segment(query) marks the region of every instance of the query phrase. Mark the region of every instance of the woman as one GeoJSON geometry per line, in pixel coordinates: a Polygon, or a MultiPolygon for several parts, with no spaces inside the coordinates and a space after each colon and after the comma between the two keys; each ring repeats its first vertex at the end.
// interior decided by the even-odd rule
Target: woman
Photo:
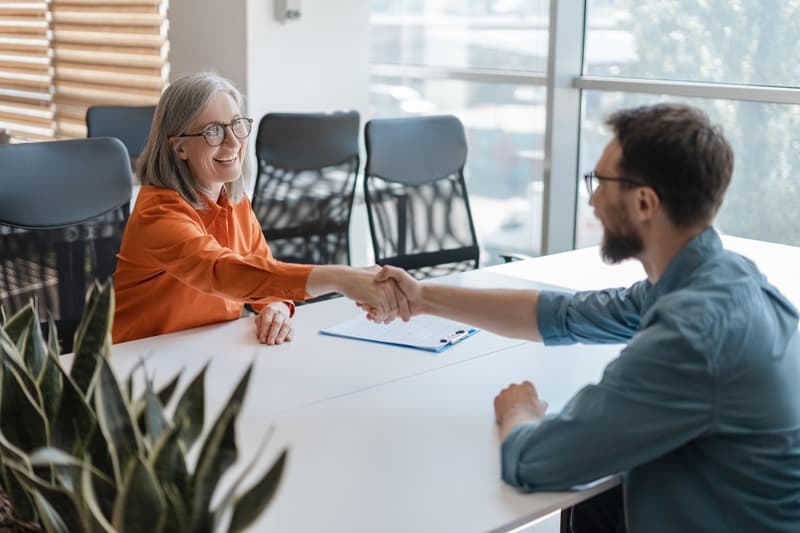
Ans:
{"type": "Polygon", "coordinates": [[[293,338],[290,318],[295,310],[292,301],[335,291],[379,310],[387,320],[397,314],[398,299],[394,284],[375,283],[373,270],[334,265],[315,266],[282,263],[273,258],[245,193],[248,182],[246,140],[252,130],[252,119],[241,116],[242,96],[229,81],[208,72],[180,78],[166,89],[157,105],[147,144],[138,162],[142,187],[124,233],[115,274],[116,309],[112,339],[116,343],[239,318],[246,302],[259,313],[255,319],[257,339],[266,344],[279,344],[293,338]]]}

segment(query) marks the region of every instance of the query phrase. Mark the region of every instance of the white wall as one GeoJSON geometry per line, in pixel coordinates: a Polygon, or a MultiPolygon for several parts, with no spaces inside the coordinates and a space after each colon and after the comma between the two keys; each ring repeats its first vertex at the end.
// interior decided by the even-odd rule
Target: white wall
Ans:
{"type": "Polygon", "coordinates": [[[274,20],[274,0],[172,0],[169,6],[171,79],[202,70],[211,70],[231,79],[246,96],[248,113],[257,120],[269,111],[299,112],[355,109],[365,114],[368,103],[369,52],[369,0],[302,0],[302,17],[298,20],[282,24],[274,20]]]}
{"type": "Polygon", "coordinates": [[[170,48],[169,57],[171,66],[170,79],[174,80],[185,75],[201,71],[213,71],[232,80],[239,89],[244,91],[247,85],[246,24],[246,0],[171,0],[168,11],[170,48]]]}
{"type": "Polygon", "coordinates": [[[247,0],[247,52],[249,109],[252,116],[261,116],[269,111],[303,112],[344,110],[355,109],[365,114],[368,102],[369,56],[369,0],[302,0],[301,19],[283,24],[275,21],[273,0],[247,0]]]}

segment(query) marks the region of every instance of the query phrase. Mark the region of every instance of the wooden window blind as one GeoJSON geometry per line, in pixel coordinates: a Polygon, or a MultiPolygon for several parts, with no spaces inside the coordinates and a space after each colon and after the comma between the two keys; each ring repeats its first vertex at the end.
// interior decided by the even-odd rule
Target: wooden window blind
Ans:
{"type": "Polygon", "coordinates": [[[86,109],[92,105],[154,105],[167,83],[169,74],[167,0],[0,0],[0,128],[9,129],[15,138],[34,140],[86,136],[85,117],[86,109]]]}
{"type": "Polygon", "coordinates": [[[85,114],[87,107],[94,105],[148,105],[155,104],[167,82],[169,74],[167,0],[50,0],[54,77],[54,94],[56,127],[58,137],[81,137],[86,135],[85,114]]]}
{"type": "Polygon", "coordinates": [[[55,133],[53,97],[53,77],[49,1],[16,0],[12,2],[0,1],[0,129],[8,129],[15,138],[36,140],[52,138],[55,133]]]}

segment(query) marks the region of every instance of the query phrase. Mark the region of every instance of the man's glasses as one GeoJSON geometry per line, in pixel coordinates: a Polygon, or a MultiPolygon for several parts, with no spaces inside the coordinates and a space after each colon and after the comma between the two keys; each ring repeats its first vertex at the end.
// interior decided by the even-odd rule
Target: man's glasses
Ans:
{"type": "Polygon", "coordinates": [[[198,133],[180,135],[176,137],[195,137],[202,136],[208,145],[213,147],[221,145],[224,141],[227,133],[227,128],[230,127],[232,134],[237,138],[241,140],[245,139],[251,134],[253,119],[251,118],[240,117],[233,120],[228,124],[216,123],[211,124],[205,128],[202,132],[198,133]]]}
{"type": "Polygon", "coordinates": [[[594,194],[599,187],[602,181],[614,181],[626,183],[636,186],[648,186],[643,182],[624,177],[606,177],[598,175],[595,171],[584,173],[584,180],[587,191],[590,197],[594,194]]]}

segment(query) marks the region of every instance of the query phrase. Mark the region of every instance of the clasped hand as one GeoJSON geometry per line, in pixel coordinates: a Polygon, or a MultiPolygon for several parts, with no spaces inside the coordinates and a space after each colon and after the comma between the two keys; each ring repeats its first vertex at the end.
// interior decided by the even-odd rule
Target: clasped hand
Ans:
{"type": "Polygon", "coordinates": [[[391,266],[380,267],[374,266],[364,269],[373,275],[371,282],[384,294],[385,305],[372,305],[361,299],[356,300],[361,308],[367,312],[367,318],[373,322],[388,324],[398,317],[405,321],[422,312],[422,291],[420,283],[402,269],[391,266]]]}

